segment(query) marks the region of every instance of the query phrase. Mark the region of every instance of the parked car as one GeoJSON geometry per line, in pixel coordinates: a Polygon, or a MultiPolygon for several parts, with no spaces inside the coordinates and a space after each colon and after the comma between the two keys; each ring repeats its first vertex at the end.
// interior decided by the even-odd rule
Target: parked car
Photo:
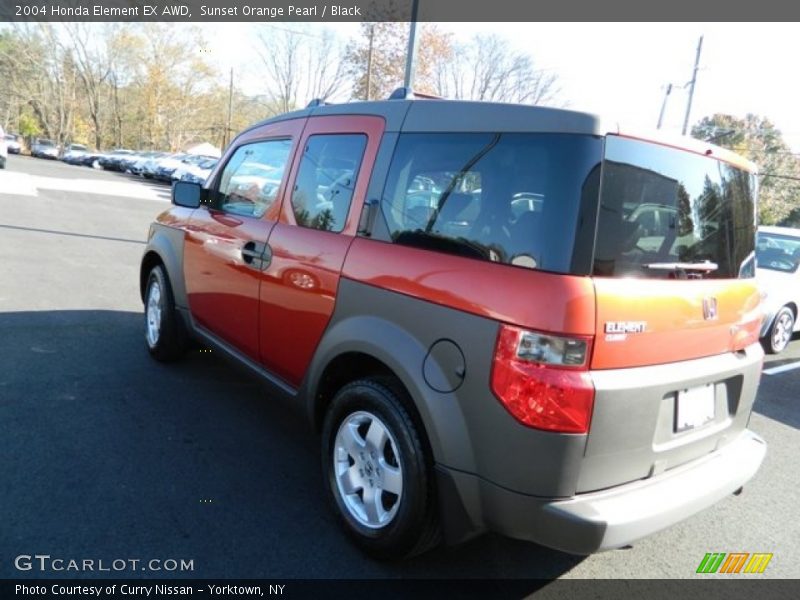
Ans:
{"type": "Polygon", "coordinates": [[[578,554],[619,547],[680,521],[738,491],[757,471],[766,453],[765,441],[747,428],[765,356],[758,339],[761,314],[755,275],[754,165],[727,150],[687,138],[665,139],[608,131],[590,114],[532,106],[418,99],[403,91],[386,101],[312,107],[263,121],[236,137],[204,185],[175,182],[170,207],[151,227],[140,271],[146,347],[157,361],[179,359],[192,337],[252,370],[275,394],[298,407],[320,434],[325,493],[344,531],[364,551],[380,558],[404,557],[430,548],[443,538],[454,543],[488,530],[578,554]],[[648,227],[655,209],[672,227],[648,227]],[[709,194],[707,181],[716,182],[725,193],[709,194]],[[637,212],[636,205],[669,206],[637,212]]]}
{"type": "Polygon", "coordinates": [[[122,161],[134,153],[132,150],[124,149],[116,149],[100,157],[99,162],[100,166],[105,170],[118,171],[122,171],[122,161]]]}
{"type": "Polygon", "coordinates": [[[118,161],[118,165],[117,170],[124,173],[128,172],[132,172],[133,165],[142,158],[143,153],[139,152],[132,152],[132,153],[122,157],[118,161]]]}
{"type": "Polygon", "coordinates": [[[5,169],[7,161],[8,153],[8,149],[5,135],[1,126],[0,127],[0,169],[5,169]]]}
{"type": "Polygon", "coordinates": [[[95,151],[90,151],[79,157],[78,158],[76,164],[87,167],[98,169],[102,168],[100,164],[100,160],[105,154],[95,151]]]}
{"type": "Polygon", "coordinates": [[[7,152],[11,154],[20,154],[22,149],[20,138],[15,134],[6,133],[4,136],[7,152]]]}
{"type": "Polygon", "coordinates": [[[774,354],[780,353],[788,346],[794,332],[800,331],[800,320],[798,320],[798,309],[800,302],[800,229],[793,228],[760,226],[758,230],[756,250],[757,276],[761,285],[765,316],[760,333],[763,345],[767,352],[774,354]]]}
{"type": "Polygon", "coordinates": [[[34,142],[31,148],[31,156],[39,158],[58,159],[60,147],[52,140],[44,138],[37,138],[34,142]]]}
{"type": "Polygon", "coordinates": [[[218,160],[214,158],[200,155],[190,155],[183,159],[181,166],[174,171],[171,176],[172,181],[191,181],[202,184],[205,180],[218,160]],[[201,165],[207,165],[202,168],[201,165]]]}
{"type": "Polygon", "coordinates": [[[140,174],[145,178],[150,179],[154,177],[158,164],[160,160],[170,155],[166,152],[155,152],[153,155],[147,158],[142,161],[140,174]]]}
{"type": "Polygon", "coordinates": [[[183,165],[183,160],[190,155],[183,153],[174,153],[161,158],[157,163],[153,173],[153,178],[165,182],[172,182],[172,173],[183,165]]]}
{"type": "Polygon", "coordinates": [[[140,152],[131,159],[128,169],[132,174],[143,175],[145,166],[149,160],[165,155],[163,152],[155,151],[147,151],[145,152],[140,152]]]}
{"type": "Polygon", "coordinates": [[[80,164],[83,157],[89,153],[88,147],[82,144],[73,143],[66,146],[64,153],[61,159],[64,163],[76,165],[80,164]]]}

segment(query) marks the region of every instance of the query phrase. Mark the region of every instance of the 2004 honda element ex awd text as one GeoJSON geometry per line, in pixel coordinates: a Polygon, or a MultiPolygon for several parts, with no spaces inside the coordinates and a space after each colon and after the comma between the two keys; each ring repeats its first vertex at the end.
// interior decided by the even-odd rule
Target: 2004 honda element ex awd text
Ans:
{"type": "Polygon", "coordinates": [[[156,360],[175,360],[193,337],[247,366],[269,385],[271,398],[297,404],[320,433],[325,492],[346,533],[366,552],[384,558],[402,557],[490,530],[578,554],[619,547],[675,523],[738,491],[757,471],[767,450],[764,441],[747,428],[761,372],[759,293],[754,283],[756,167],[726,150],[685,138],[669,143],[608,130],[592,115],[540,107],[426,99],[401,89],[386,101],[310,107],[261,122],[236,137],[205,184],[175,183],[172,205],[151,227],[140,271],[147,347],[156,360]]]}

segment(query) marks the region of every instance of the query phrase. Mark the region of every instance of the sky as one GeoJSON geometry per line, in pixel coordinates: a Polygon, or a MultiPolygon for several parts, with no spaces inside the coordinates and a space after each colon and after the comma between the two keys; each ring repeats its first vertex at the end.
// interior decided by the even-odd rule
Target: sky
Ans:
{"type": "MultiPolygon", "coordinates": [[[[531,55],[538,67],[558,74],[562,99],[569,108],[599,114],[628,128],[641,129],[655,128],[668,83],[675,85],[668,101],[663,127],[667,131],[681,133],[689,90],[683,87],[691,78],[699,36],[704,36],[700,65],[690,118],[690,126],[704,116],[719,112],[741,117],[750,112],[767,117],[779,128],[794,152],[800,153],[800,81],[795,66],[800,53],[800,23],[439,23],[439,27],[464,40],[477,33],[494,33],[506,38],[515,48],[531,55]]],[[[253,40],[255,26],[250,24],[211,25],[210,47],[214,60],[224,69],[235,67],[237,74],[237,84],[248,92],[257,93],[264,83],[243,50],[245,39],[253,40]],[[232,35],[241,43],[229,44],[232,35]]],[[[345,40],[359,34],[357,23],[326,25],[345,40]]],[[[278,26],[314,34],[319,33],[319,26],[306,23],[289,23],[278,26]]]]}

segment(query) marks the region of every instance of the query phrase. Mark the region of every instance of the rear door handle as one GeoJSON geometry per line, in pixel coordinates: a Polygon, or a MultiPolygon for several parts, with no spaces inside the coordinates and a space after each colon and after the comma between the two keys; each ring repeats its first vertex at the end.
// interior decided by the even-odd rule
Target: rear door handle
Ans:
{"type": "Polygon", "coordinates": [[[259,270],[265,270],[271,262],[272,254],[271,249],[268,244],[253,241],[249,241],[242,246],[241,251],[242,259],[247,265],[259,270]]]}

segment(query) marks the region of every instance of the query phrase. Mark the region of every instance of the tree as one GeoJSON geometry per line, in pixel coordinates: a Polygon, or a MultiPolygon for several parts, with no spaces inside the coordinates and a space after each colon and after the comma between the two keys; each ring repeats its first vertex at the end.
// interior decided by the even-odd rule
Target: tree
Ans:
{"type": "MultiPolygon", "coordinates": [[[[344,60],[346,72],[353,82],[352,98],[361,99],[384,99],[404,82],[409,28],[409,24],[401,22],[361,23],[361,37],[349,44],[345,52],[344,60]],[[369,81],[369,94],[366,93],[369,81]]],[[[452,35],[444,32],[434,24],[418,24],[417,36],[419,36],[418,51],[413,88],[419,92],[435,94],[438,92],[435,77],[437,65],[445,63],[453,57],[452,35]]]]}
{"type": "Polygon", "coordinates": [[[111,75],[112,71],[111,52],[112,37],[113,33],[107,29],[103,35],[97,36],[96,26],[90,24],[74,22],[64,24],[71,46],[71,51],[75,61],[77,73],[80,79],[86,109],[93,128],[94,147],[99,148],[102,143],[102,125],[101,110],[103,106],[104,94],[104,85],[111,75]]]}
{"type": "MultiPolygon", "coordinates": [[[[414,88],[418,91],[455,99],[514,102],[532,104],[554,103],[558,98],[557,75],[538,70],[531,56],[514,49],[507,41],[495,35],[477,35],[467,44],[456,44],[451,35],[432,23],[420,24],[418,31],[419,39],[414,88]]],[[[349,45],[345,57],[348,73],[354,81],[353,97],[367,99],[367,80],[370,88],[369,98],[385,98],[404,81],[409,27],[407,23],[363,23],[360,38],[349,45]]]]}
{"type": "Polygon", "coordinates": [[[62,144],[69,136],[77,100],[77,76],[75,64],[71,54],[64,52],[53,25],[45,23],[33,24],[17,24],[6,34],[0,52],[4,88],[9,90],[18,106],[26,106],[38,122],[44,134],[62,144]]]}
{"type": "Polygon", "coordinates": [[[538,70],[530,56],[513,48],[508,41],[496,35],[476,35],[469,44],[456,46],[452,53],[452,59],[436,64],[435,79],[440,95],[460,99],[531,104],[535,105],[556,103],[559,92],[556,74],[538,70]]]}
{"type": "Polygon", "coordinates": [[[750,114],[742,119],[722,114],[716,114],[710,117],[705,117],[694,126],[691,133],[695,138],[711,142],[730,149],[759,165],[759,221],[763,224],[770,225],[783,222],[798,211],[798,187],[800,183],[800,164],[784,140],[779,130],[766,118],[750,114]]]}
{"type": "Polygon", "coordinates": [[[267,76],[266,94],[270,107],[277,113],[288,112],[306,104],[313,99],[325,100],[337,94],[342,88],[345,78],[345,73],[341,58],[341,49],[336,37],[330,30],[324,30],[319,35],[276,27],[266,26],[258,34],[259,42],[257,50],[267,76]]]}

